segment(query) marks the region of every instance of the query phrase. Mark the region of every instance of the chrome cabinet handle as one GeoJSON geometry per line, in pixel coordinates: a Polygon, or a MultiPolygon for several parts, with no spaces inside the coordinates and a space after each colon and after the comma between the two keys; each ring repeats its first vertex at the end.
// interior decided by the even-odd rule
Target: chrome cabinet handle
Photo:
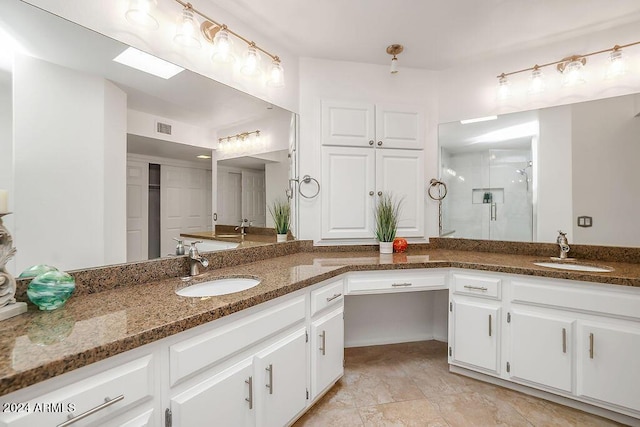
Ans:
{"type": "Polygon", "coordinates": [[[374,145],[374,140],[369,140],[369,145],[372,146],[374,145]]]}
{"type": "Polygon", "coordinates": [[[593,359],[594,357],[594,335],[595,334],[591,333],[589,335],[589,355],[590,359],[593,359]]]}
{"type": "Polygon", "coordinates": [[[335,294],[331,297],[327,297],[326,300],[328,302],[335,300],[335,299],[340,297],[341,295],[342,297],[342,293],[339,293],[335,294]]]}
{"type": "Polygon", "coordinates": [[[76,416],[72,414],[68,414],[68,420],[62,423],[57,425],[57,427],[63,427],[68,426],[108,407],[124,399],[124,395],[120,395],[115,398],[111,399],[108,397],[105,398],[105,402],[83,413],[76,416]]]}
{"type": "Polygon", "coordinates": [[[319,349],[322,353],[323,356],[326,355],[326,332],[324,329],[320,335],[321,339],[321,346],[319,349]]]}
{"type": "Polygon", "coordinates": [[[496,221],[497,219],[497,205],[496,203],[492,203],[491,206],[491,219],[492,221],[496,221]]]}
{"type": "Polygon", "coordinates": [[[382,141],[378,141],[377,144],[378,146],[382,146],[383,142],[382,141]]]}
{"type": "Polygon", "coordinates": [[[488,327],[489,337],[493,336],[492,335],[492,315],[489,315],[488,318],[488,327]]]}
{"type": "Polygon", "coordinates": [[[469,289],[485,291],[489,290],[488,289],[487,287],[480,287],[476,286],[464,285],[464,288],[469,289]]]}
{"type": "Polygon", "coordinates": [[[265,385],[269,390],[269,394],[273,394],[273,368],[272,364],[268,364],[270,365],[266,368],[265,368],[269,373],[269,383],[265,385]]]}
{"type": "Polygon", "coordinates": [[[563,328],[562,331],[562,343],[563,353],[566,353],[567,351],[567,342],[566,338],[567,338],[566,328],[563,328]]]}
{"type": "Polygon", "coordinates": [[[393,282],[392,287],[405,287],[412,286],[412,283],[394,283],[393,282]]]}
{"type": "Polygon", "coordinates": [[[248,380],[245,380],[245,383],[248,384],[249,388],[249,397],[244,399],[249,403],[249,409],[253,409],[253,383],[252,376],[249,376],[248,380]]]}
{"type": "Polygon", "coordinates": [[[374,194],[374,191],[370,191],[369,194],[371,196],[375,195],[374,194]]]}

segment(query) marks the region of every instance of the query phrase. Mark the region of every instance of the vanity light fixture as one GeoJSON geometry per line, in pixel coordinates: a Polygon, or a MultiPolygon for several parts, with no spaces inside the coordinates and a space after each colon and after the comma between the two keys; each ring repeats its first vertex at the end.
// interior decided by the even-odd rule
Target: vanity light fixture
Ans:
{"type": "Polygon", "coordinates": [[[192,6],[188,3],[179,16],[178,16],[176,24],[176,33],[173,40],[181,46],[188,47],[200,48],[201,45],[199,35],[200,26],[193,12],[192,6]]]}
{"type": "Polygon", "coordinates": [[[404,47],[402,45],[398,44],[392,44],[386,48],[386,52],[390,55],[392,55],[391,64],[390,70],[391,74],[396,74],[398,71],[398,64],[397,55],[398,55],[403,52],[404,47]]]}
{"type": "Polygon", "coordinates": [[[508,77],[514,75],[525,72],[531,72],[531,77],[529,93],[538,93],[544,90],[545,86],[542,68],[552,66],[556,66],[557,71],[562,74],[562,86],[574,86],[585,82],[583,70],[587,63],[587,57],[609,52],[609,68],[605,74],[605,78],[614,78],[624,74],[625,70],[624,58],[622,49],[640,44],[640,40],[622,45],[615,45],[614,47],[579,55],[574,55],[555,61],[511,72],[503,73],[495,77],[498,79],[498,98],[502,100],[508,96],[509,88],[509,82],[508,77]]]}
{"type": "Polygon", "coordinates": [[[132,47],[129,47],[112,60],[117,62],[147,73],[166,79],[168,79],[183,71],[183,68],[141,51],[132,47]]]}
{"type": "Polygon", "coordinates": [[[224,147],[230,144],[232,140],[238,143],[243,143],[249,139],[250,135],[255,134],[253,141],[255,143],[260,143],[260,130],[251,131],[243,132],[237,134],[224,137],[218,138],[219,143],[221,148],[226,148],[224,147]]]}
{"type": "Polygon", "coordinates": [[[137,26],[153,30],[157,29],[159,27],[158,22],[153,15],[154,11],[157,6],[157,0],[130,0],[128,9],[125,14],[126,20],[137,26]]]}

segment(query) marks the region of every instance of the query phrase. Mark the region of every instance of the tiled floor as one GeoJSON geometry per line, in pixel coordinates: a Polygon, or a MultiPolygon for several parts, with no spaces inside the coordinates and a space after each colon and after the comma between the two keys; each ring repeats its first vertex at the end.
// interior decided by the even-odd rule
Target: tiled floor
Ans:
{"type": "Polygon", "coordinates": [[[507,389],[449,373],[446,354],[447,348],[445,343],[433,341],[345,349],[346,363],[344,377],[307,413],[294,426],[320,426],[324,427],[345,426],[469,426],[581,426],[619,426],[614,422],[576,410],[507,389]]]}

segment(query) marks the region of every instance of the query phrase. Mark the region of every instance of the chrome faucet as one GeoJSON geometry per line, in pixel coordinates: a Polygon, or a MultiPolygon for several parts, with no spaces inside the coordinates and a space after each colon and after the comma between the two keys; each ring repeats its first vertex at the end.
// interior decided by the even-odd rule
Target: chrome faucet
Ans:
{"type": "Polygon", "coordinates": [[[560,253],[559,258],[562,259],[567,259],[567,255],[570,250],[570,247],[568,243],[568,240],[565,233],[559,230],[559,234],[557,238],[557,243],[560,247],[560,253]]]}
{"type": "Polygon", "coordinates": [[[202,257],[200,255],[196,246],[197,243],[202,243],[202,241],[193,241],[190,245],[188,256],[190,264],[190,276],[197,276],[200,272],[199,268],[201,264],[204,268],[208,267],[209,263],[207,259],[202,257]]]}
{"type": "Polygon", "coordinates": [[[241,224],[240,225],[235,227],[234,230],[236,231],[240,230],[241,237],[246,235],[246,228],[248,228],[252,224],[247,218],[241,220],[241,224]]]}

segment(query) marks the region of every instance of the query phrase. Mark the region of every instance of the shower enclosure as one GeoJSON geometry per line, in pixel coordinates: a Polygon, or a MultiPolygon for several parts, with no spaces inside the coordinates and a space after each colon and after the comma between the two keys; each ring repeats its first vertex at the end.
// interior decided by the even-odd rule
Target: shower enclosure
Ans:
{"type": "Polygon", "coordinates": [[[441,236],[464,238],[515,241],[533,241],[535,180],[531,146],[519,148],[486,149],[478,151],[458,150],[441,147],[441,181],[445,182],[448,188],[448,194],[442,202],[442,225],[441,236]]]}

